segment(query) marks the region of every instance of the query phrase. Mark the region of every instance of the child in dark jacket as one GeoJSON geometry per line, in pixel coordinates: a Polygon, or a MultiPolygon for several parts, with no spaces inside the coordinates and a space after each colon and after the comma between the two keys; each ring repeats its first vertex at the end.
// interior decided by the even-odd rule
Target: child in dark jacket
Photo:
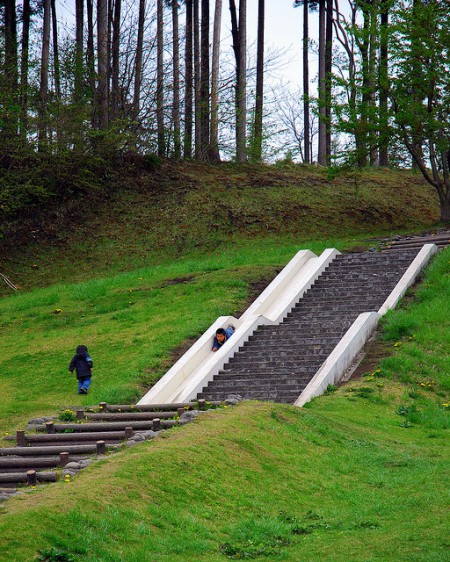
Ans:
{"type": "Polygon", "coordinates": [[[87,394],[91,381],[93,362],[88,353],[88,348],[84,345],[79,345],[76,349],[76,353],[69,365],[69,371],[72,375],[74,370],[75,370],[78,381],[78,394],[87,394]]]}

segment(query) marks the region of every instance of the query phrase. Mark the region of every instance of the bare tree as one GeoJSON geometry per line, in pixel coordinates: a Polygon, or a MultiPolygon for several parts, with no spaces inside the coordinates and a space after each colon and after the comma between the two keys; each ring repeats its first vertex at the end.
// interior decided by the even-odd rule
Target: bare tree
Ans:
{"type": "Polygon", "coordinates": [[[193,112],[193,0],[186,0],[186,20],[185,57],[185,93],[184,97],[185,101],[184,140],[184,158],[192,158],[192,134],[193,112]]]}
{"type": "Polygon", "coordinates": [[[2,55],[4,65],[3,86],[2,96],[4,99],[0,101],[1,109],[1,123],[0,127],[5,146],[9,151],[17,133],[17,126],[18,122],[15,108],[18,102],[17,89],[18,78],[17,55],[17,19],[15,2],[12,0],[6,0],[4,4],[4,58],[2,55]]]}
{"type": "Polygon", "coordinates": [[[138,27],[136,51],[135,68],[135,75],[133,99],[134,118],[137,119],[140,111],[140,99],[143,74],[142,70],[143,50],[144,27],[145,19],[145,0],[139,0],[139,6],[138,27]]]}
{"type": "Polygon", "coordinates": [[[39,125],[38,140],[39,150],[43,150],[47,142],[47,117],[48,95],[49,69],[50,34],[51,10],[51,5],[50,0],[44,0],[43,7],[43,19],[42,42],[41,58],[40,77],[39,100],[39,125]]]}
{"type": "Polygon", "coordinates": [[[181,138],[180,115],[180,78],[179,55],[179,26],[178,9],[179,7],[178,0],[171,0],[172,14],[173,49],[173,102],[172,113],[174,142],[174,157],[178,160],[181,156],[181,138]]]}
{"type": "Polygon", "coordinates": [[[97,0],[97,30],[98,76],[97,90],[98,108],[98,125],[100,129],[105,130],[108,128],[108,43],[108,11],[107,0],[97,0]]]}
{"type": "Polygon", "coordinates": [[[196,159],[200,159],[201,155],[201,112],[200,108],[201,104],[201,85],[200,52],[200,25],[199,0],[193,0],[193,29],[194,51],[194,72],[195,104],[195,155],[196,159]]]}
{"type": "Polygon", "coordinates": [[[112,21],[111,65],[111,103],[112,115],[117,118],[119,111],[119,100],[120,96],[119,85],[120,46],[121,37],[120,36],[121,12],[121,0],[115,0],[114,5],[114,13],[112,21]]]}
{"type": "Polygon", "coordinates": [[[76,36],[75,39],[75,66],[74,70],[75,78],[75,101],[80,102],[83,96],[83,62],[84,40],[84,0],[76,0],[75,13],[76,36]]]}
{"type": "Polygon", "coordinates": [[[57,20],[56,5],[55,0],[51,0],[52,29],[53,47],[53,64],[54,74],[55,96],[56,100],[59,102],[61,98],[61,89],[60,66],[59,57],[58,34],[58,25],[57,20]]]}
{"type": "Polygon", "coordinates": [[[220,45],[220,35],[222,8],[222,0],[216,0],[215,7],[213,41],[212,70],[211,95],[211,131],[210,154],[210,159],[216,162],[220,161],[219,144],[218,130],[219,126],[219,117],[218,113],[219,107],[219,67],[220,45]]]}
{"type": "Polygon", "coordinates": [[[210,97],[209,81],[210,77],[209,73],[210,69],[209,42],[209,27],[210,23],[209,8],[209,0],[201,0],[201,59],[200,82],[200,118],[201,140],[200,158],[205,160],[209,158],[210,139],[210,97]]]}
{"type": "Polygon", "coordinates": [[[256,95],[255,98],[255,109],[252,144],[252,160],[260,161],[262,158],[263,124],[264,81],[264,46],[265,24],[265,0],[258,0],[258,20],[257,43],[256,95]]]}
{"type": "Polygon", "coordinates": [[[237,17],[235,0],[229,0],[232,30],[233,47],[236,63],[236,157],[238,162],[247,162],[246,135],[246,68],[247,44],[246,29],[247,9],[246,0],[240,0],[239,5],[239,21],[237,17]]]}
{"type": "Polygon", "coordinates": [[[21,56],[20,79],[20,102],[21,108],[20,131],[21,137],[24,142],[26,142],[26,136],[28,128],[28,84],[29,62],[29,49],[30,29],[31,11],[30,0],[23,0],[22,17],[22,37],[21,56]]]}
{"type": "Polygon", "coordinates": [[[388,104],[389,76],[388,64],[389,20],[389,10],[390,0],[381,0],[380,9],[380,52],[379,56],[380,60],[379,65],[379,106],[380,120],[379,143],[379,165],[385,167],[389,164],[388,150],[389,146],[389,127],[388,104]]]}
{"type": "Polygon", "coordinates": [[[164,68],[163,64],[164,46],[164,40],[163,27],[164,23],[163,18],[163,0],[157,0],[157,88],[156,95],[157,109],[156,108],[157,117],[158,154],[163,157],[166,152],[165,134],[164,125],[164,68]]]}

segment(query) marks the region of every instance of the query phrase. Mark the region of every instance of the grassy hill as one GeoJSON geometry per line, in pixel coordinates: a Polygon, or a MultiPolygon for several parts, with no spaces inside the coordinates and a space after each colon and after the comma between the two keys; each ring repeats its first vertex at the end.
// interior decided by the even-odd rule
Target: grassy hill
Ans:
{"type": "MultiPolygon", "coordinates": [[[[450,373],[450,250],[444,251],[430,267],[425,281],[400,309],[387,315],[380,338],[390,355],[377,366],[367,365],[363,376],[310,403],[307,408],[251,402],[202,415],[194,424],[166,433],[164,437],[115,454],[81,472],[74,481],[29,490],[0,507],[0,560],[32,561],[39,550],[44,560],[137,562],[224,561],[229,559],[335,561],[445,561],[449,544],[445,521],[448,489],[450,373]]],[[[43,223],[38,209],[13,229],[1,249],[6,274],[22,289],[0,299],[0,437],[23,426],[29,418],[49,414],[70,405],[134,400],[164,371],[178,353],[222,314],[238,314],[299,248],[366,248],[374,237],[401,231],[429,229],[438,215],[434,194],[416,175],[380,171],[329,179],[323,169],[181,165],[164,164],[151,174],[137,170],[126,180],[120,175],[109,192],[61,204],[43,223]],[[86,342],[96,363],[91,395],[77,396],[75,380],[67,374],[67,365],[77,344],[86,342]]]]}

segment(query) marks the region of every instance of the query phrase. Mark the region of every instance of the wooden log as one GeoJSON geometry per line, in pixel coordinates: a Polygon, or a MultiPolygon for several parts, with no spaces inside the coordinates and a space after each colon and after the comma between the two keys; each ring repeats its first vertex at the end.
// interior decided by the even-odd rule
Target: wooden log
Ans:
{"type": "MultiPolygon", "coordinates": [[[[55,424],[55,431],[59,433],[63,433],[68,430],[71,432],[86,432],[119,431],[125,430],[125,428],[131,426],[134,431],[147,430],[152,429],[153,420],[133,421],[127,420],[129,421],[111,422],[91,422],[76,424],[55,424]]],[[[161,423],[165,422],[169,425],[166,427],[171,427],[179,422],[172,420],[162,420],[161,423]]],[[[40,431],[42,427],[36,426],[36,431],[40,431]]]]}
{"type": "Polygon", "coordinates": [[[42,468],[54,467],[58,466],[60,460],[58,456],[53,457],[38,457],[12,458],[8,458],[8,457],[0,459],[0,469],[7,471],[9,469],[24,469],[22,470],[34,469],[36,470],[42,468]]]}
{"type": "Polygon", "coordinates": [[[100,455],[105,454],[106,452],[106,448],[105,441],[101,440],[98,440],[96,444],[97,454],[100,455]]]}
{"type": "MultiPolygon", "coordinates": [[[[62,445],[44,446],[12,447],[13,448],[0,448],[0,456],[32,456],[45,455],[49,456],[54,455],[59,455],[61,452],[66,451],[71,454],[94,454],[96,451],[96,444],[73,444],[69,446],[62,445]]],[[[114,446],[109,445],[110,448],[114,446]]]]}
{"type": "Polygon", "coordinates": [[[141,421],[146,420],[151,420],[155,418],[166,419],[172,418],[176,415],[176,411],[166,411],[164,412],[130,412],[122,413],[86,413],[84,417],[88,420],[97,421],[117,421],[130,420],[130,422],[137,420],[141,421]]]}
{"type": "Polygon", "coordinates": [[[51,435],[47,434],[31,434],[25,435],[25,441],[31,445],[48,444],[55,444],[66,442],[93,441],[94,443],[98,440],[102,439],[106,441],[110,440],[119,441],[128,439],[127,428],[122,431],[109,431],[95,432],[73,433],[56,433],[51,435]]]}
{"type": "Polygon", "coordinates": [[[9,483],[18,483],[27,482],[27,473],[25,472],[13,472],[11,473],[0,473],[0,483],[4,484],[9,483]]]}
{"type": "Polygon", "coordinates": [[[161,428],[161,420],[159,418],[155,418],[154,420],[153,418],[153,424],[152,429],[155,431],[159,431],[161,428]]]}
{"type": "Polygon", "coordinates": [[[191,409],[195,409],[197,405],[192,402],[184,402],[180,403],[164,403],[158,404],[136,405],[122,404],[124,405],[114,404],[108,404],[105,411],[112,412],[145,412],[172,411],[176,411],[180,407],[191,409]]]}
{"type": "MultiPolygon", "coordinates": [[[[8,485],[14,483],[24,483],[28,482],[28,470],[26,471],[6,473],[0,473],[0,483],[8,485]]],[[[57,472],[48,472],[40,471],[36,472],[36,476],[37,482],[57,482],[57,472]]]]}

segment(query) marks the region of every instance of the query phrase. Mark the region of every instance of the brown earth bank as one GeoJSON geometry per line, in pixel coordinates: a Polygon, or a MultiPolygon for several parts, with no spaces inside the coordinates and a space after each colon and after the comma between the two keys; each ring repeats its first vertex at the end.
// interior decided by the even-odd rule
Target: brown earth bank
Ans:
{"type": "MultiPolygon", "coordinates": [[[[138,162],[124,162],[122,166],[106,174],[101,188],[86,189],[26,207],[4,225],[0,242],[0,272],[28,288],[39,284],[35,280],[43,268],[63,269],[62,262],[69,260],[95,264],[94,270],[101,273],[116,270],[128,270],[198,250],[212,251],[226,241],[268,237],[289,236],[297,242],[362,235],[377,232],[417,231],[432,226],[440,218],[437,196],[420,174],[401,170],[371,169],[331,174],[329,170],[305,165],[261,165],[209,164],[163,160],[150,168],[138,162]]],[[[59,278],[55,274],[49,283],[59,278]]],[[[70,277],[76,280],[75,270],[70,277]]]]}

